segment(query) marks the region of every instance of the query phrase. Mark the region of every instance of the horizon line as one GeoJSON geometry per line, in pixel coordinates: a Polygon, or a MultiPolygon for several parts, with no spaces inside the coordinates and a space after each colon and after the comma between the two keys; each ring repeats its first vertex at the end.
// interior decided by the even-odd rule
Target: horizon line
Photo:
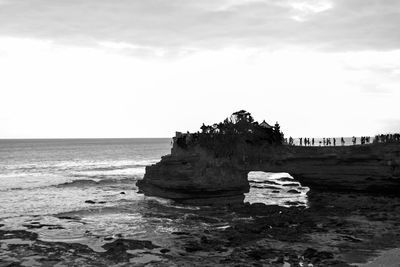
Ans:
{"type": "Polygon", "coordinates": [[[31,137],[25,138],[26,137],[18,138],[20,137],[16,138],[12,137],[13,138],[4,138],[0,137],[0,140],[55,140],[76,139],[74,140],[81,139],[169,139],[173,137],[49,137],[29,138],[31,137]]]}

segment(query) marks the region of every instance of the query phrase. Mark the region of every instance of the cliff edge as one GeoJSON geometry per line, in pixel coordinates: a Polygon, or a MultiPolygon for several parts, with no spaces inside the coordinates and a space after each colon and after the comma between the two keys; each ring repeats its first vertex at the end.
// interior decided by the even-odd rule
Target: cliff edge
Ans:
{"type": "MultiPolygon", "coordinates": [[[[163,157],[160,162],[146,167],[146,172],[143,179],[137,182],[140,191],[149,196],[156,196],[175,200],[181,202],[195,204],[230,204],[243,202],[244,194],[249,191],[249,184],[247,176],[250,171],[281,172],[287,172],[303,185],[319,191],[344,191],[383,194],[398,194],[400,190],[400,143],[376,143],[364,145],[344,146],[298,146],[288,145],[283,142],[283,135],[280,131],[278,126],[267,128],[256,123],[256,128],[248,128],[255,123],[245,118],[246,122],[251,123],[237,131],[223,130],[222,125],[220,130],[211,133],[204,127],[202,133],[190,134],[182,134],[178,133],[174,140],[171,154],[163,157]]],[[[231,119],[225,123],[230,124],[233,128],[237,127],[238,122],[231,119]]]]}

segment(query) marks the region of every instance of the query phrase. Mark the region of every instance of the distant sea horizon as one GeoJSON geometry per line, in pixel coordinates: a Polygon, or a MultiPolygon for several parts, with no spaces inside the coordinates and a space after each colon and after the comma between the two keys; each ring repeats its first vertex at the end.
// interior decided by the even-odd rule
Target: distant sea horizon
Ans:
{"type": "MultiPolygon", "coordinates": [[[[143,140],[141,141],[150,140],[172,140],[173,136],[169,137],[78,137],[68,137],[64,138],[60,137],[48,138],[0,138],[0,143],[3,142],[35,142],[58,141],[83,141],[87,140],[96,141],[109,141],[116,140],[114,141],[123,140],[143,140]]],[[[342,137],[314,137],[304,135],[306,136],[295,137],[291,136],[294,140],[294,145],[300,145],[300,138],[309,138],[311,143],[311,139],[314,138],[314,146],[323,146],[323,138],[331,138],[331,146],[333,146],[333,138],[336,138],[336,146],[342,146],[340,141],[342,137]]],[[[345,146],[352,145],[352,137],[347,137],[343,136],[345,142],[345,146]]],[[[361,136],[356,136],[356,145],[361,144],[361,136]]],[[[370,143],[372,143],[374,136],[370,136],[370,143]]],[[[285,135],[285,138],[289,139],[290,135],[285,135]]]]}
{"type": "Polygon", "coordinates": [[[102,140],[102,139],[106,140],[111,139],[170,139],[173,137],[54,137],[46,138],[48,137],[28,138],[11,138],[5,137],[7,138],[0,138],[0,140],[76,140],[93,139],[97,139],[102,140]]]}

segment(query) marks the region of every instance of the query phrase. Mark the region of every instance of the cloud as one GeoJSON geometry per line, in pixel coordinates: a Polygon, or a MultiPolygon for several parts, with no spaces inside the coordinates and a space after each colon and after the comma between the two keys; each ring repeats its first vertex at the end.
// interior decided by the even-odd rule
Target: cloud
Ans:
{"type": "Polygon", "coordinates": [[[92,44],[106,42],[122,43],[140,47],[171,50],[190,49],[215,49],[236,46],[274,49],[294,46],[303,48],[342,51],[367,50],[391,50],[400,48],[400,35],[396,33],[400,24],[400,1],[394,0],[318,0],[240,0],[208,0],[204,1],[188,0],[121,0],[117,1],[109,0],[15,0],[0,2],[2,6],[0,10],[0,35],[46,39],[63,42],[92,44]]]}

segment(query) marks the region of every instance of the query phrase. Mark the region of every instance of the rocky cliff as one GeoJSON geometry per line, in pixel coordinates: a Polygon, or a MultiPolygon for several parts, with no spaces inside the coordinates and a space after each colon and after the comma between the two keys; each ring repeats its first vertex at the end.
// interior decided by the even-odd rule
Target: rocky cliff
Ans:
{"type": "Polygon", "coordinates": [[[209,150],[198,146],[189,147],[182,149],[174,142],[171,154],[163,157],[161,161],[154,165],[147,167],[144,179],[137,183],[139,189],[147,195],[168,198],[183,202],[199,204],[222,203],[234,203],[243,201],[244,195],[249,189],[247,175],[249,171],[286,172],[290,174],[304,186],[309,186],[311,190],[328,191],[341,191],[364,192],[380,194],[398,194],[400,190],[400,144],[396,143],[349,146],[323,147],[311,147],[280,145],[256,146],[249,144],[241,144],[236,147],[234,155],[221,157],[209,150]]]}

